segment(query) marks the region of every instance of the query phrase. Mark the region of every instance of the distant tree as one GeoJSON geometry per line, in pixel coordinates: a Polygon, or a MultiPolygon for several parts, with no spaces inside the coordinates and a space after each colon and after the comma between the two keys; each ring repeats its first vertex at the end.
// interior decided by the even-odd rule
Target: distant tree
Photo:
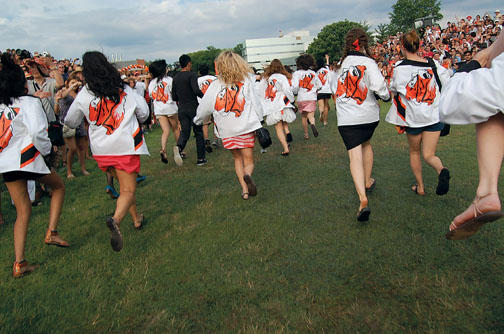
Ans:
{"type": "Polygon", "coordinates": [[[331,61],[337,60],[341,57],[344,46],[344,40],[348,31],[353,28],[363,28],[369,35],[369,27],[365,21],[360,23],[344,20],[324,26],[317,36],[309,46],[307,52],[312,55],[317,59],[324,59],[325,54],[329,54],[331,61]]]}
{"type": "Polygon", "coordinates": [[[385,24],[378,24],[377,28],[375,28],[375,34],[377,41],[377,42],[381,43],[389,37],[390,33],[389,25],[385,24]]]}
{"type": "Polygon", "coordinates": [[[197,72],[200,65],[202,64],[206,64],[210,67],[210,72],[213,72],[214,66],[214,61],[222,50],[209,45],[206,50],[202,50],[194,52],[187,54],[191,57],[192,65],[192,71],[197,72]]]}
{"type": "Polygon", "coordinates": [[[398,0],[392,7],[392,11],[389,15],[391,21],[389,27],[389,31],[392,35],[398,32],[404,32],[408,31],[414,27],[414,22],[418,19],[430,16],[434,17],[434,21],[438,21],[444,17],[440,12],[441,8],[441,0],[398,0]]]}
{"type": "Polygon", "coordinates": [[[243,56],[244,46],[242,43],[237,44],[233,49],[233,52],[237,53],[238,55],[243,56]]]}

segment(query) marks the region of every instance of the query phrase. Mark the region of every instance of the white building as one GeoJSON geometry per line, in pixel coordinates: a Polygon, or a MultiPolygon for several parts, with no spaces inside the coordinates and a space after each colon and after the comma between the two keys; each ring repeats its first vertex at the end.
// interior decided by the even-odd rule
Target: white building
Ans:
{"type": "Polygon", "coordinates": [[[244,48],[243,55],[244,59],[252,66],[259,70],[262,69],[270,63],[274,59],[280,59],[284,65],[295,65],[295,59],[301,54],[305,52],[308,48],[309,44],[313,41],[313,37],[311,37],[309,31],[297,31],[274,38],[248,39],[243,44],[244,48]]]}

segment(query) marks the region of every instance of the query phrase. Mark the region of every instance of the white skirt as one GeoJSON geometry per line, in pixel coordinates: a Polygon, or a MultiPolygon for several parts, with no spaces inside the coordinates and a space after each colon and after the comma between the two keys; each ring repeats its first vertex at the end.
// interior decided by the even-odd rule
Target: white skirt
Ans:
{"type": "Polygon", "coordinates": [[[281,121],[283,121],[288,123],[292,123],[296,119],[296,115],[293,110],[293,109],[289,107],[276,112],[274,112],[266,116],[266,124],[269,126],[274,125],[281,121]]]}
{"type": "Polygon", "coordinates": [[[173,109],[163,109],[161,110],[155,110],[154,112],[155,116],[166,116],[168,117],[179,114],[177,110],[174,111],[173,109]]]}

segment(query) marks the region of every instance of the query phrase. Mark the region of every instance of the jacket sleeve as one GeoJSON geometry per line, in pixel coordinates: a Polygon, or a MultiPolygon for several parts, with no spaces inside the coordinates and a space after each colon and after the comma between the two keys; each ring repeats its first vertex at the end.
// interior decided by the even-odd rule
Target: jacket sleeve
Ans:
{"type": "Polygon", "coordinates": [[[197,125],[201,125],[209,120],[214,110],[215,101],[216,93],[214,87],[214,82],[209,87],[206,93],[202,98],[198,106],[197,110],[196,115],[193,120],[193,123],[197,125]]]}
{"type": "Polygon", "coordinates": [[[33,103],[30,107],[30,113],[23,118],[24,122],[28,128],[34,145],[37,150],[44,156],[50,154],[52,146],[51,142],[48,136],[48,124],[46,116],[40,99],[33,99],[33,103]]]}
{"type": "Polygon", "coordinates": [[[388,89],[386,81],[378,67],[376,63],[372,61],[369,67],[367,72],[369,80],[368,85],[369,89],[377,94],[382,100],[386,101],[390,100],[390,93],[388,89]]]}
{"type": "Polygon", "coordinates": [[[74,129],[78,127],[81,123],[84,116],[83,112],[85,107],[90,107],[88,106],[84,106],[83,103],[83,99],[82,97],[83,91],[82,91],[78,93],[78,94],[71,105],[66,115],[64,122],[64,124],[70,128],[74,129]]]}
{"type": "Polygon", "coordinates": [[[299,75],[297,71],[293,73],[292,82],[292,90],[294,95],[297,95],[299,91],[299,75]]]}
{"type": "Polygon", "coordinates": [[[295,99],[292,89],[286,77],[284,77],[280,82],[281,88],[286,97],[288,98],[291,103],[293,103],[295,99]]]}
{"type": "MultiPolygon", "coordinates": [[[[179,98],[177,94],[176,83],[175,77],[172,82],[172,92],[171,90],[172,99],[173,101],[178,102],[179,100],[179,98]]],[[[153,89],[154,91],[154,88],[153,89]]]]}
{"type": "Polygon", "coordinates": [[[264,115],[262,100],[262,98],[259,98],[259,95],[257,87],[254,81],[250,80],[249,79],[249,84],[252,102],[252,106],[254,110],[254,111],[258,117],[259,121],[263,121],[264,115]]]}
{"type": "Polygon", "coordinates": [[[448,82],[451,77],[453,72],[452,71],[447,69],[440,64],[436,61],[433,62],[435,62],[438,73],[441,83],[443,86],[444,87],[448,82]]]}
{"type": "Polygon", "coordinates": [[[136,117],[140,123],[142,123],[146,121],[149,116],[150,113],[149,108],[144,98],[139,95],[135,93],[130,94],[134,97],[136,104],[135,113],[136,117]]]}

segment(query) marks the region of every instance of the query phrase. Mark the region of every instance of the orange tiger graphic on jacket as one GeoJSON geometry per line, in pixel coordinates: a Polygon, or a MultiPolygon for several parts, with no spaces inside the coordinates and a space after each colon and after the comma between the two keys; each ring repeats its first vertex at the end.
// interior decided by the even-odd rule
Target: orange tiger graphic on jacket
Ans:
{"type": "Polygon", "coordinates": [[[200,89],[203,94],[205,94],[208,89],[210,85],[213,81],[212,79],[207,79],[202,82],[201,87],[200,89]]]}
{"type": "Polygon", "coordinates": [[[163,81],[161,81],[157,83],[156,88],[152,93],[152,97],[154,101],[160,101],[164,103],[167,103],[169,99],[169,95],[167,91],[166,93],[165,91],[167,84],[167,83],[163,81]]]}
{"type": "Polygon", "coordinates": [[[359,106],[366,100],[368,89],[363,81],[365,70],[366,72],[366,66],[362,65],[356,66],[350,66],[350,68],[344,70],[338,79],[338,84],[336,94],[337,98],[345,97],[350,98],[356,101],[359,106]]]}
{"type": "Polygon", "coordinates": [[[327,82],[327,78],[328,72],[327,70],[323,70],[318,73],[318,77],[322,84],[323,87],[327,82]]]}
{"type": "Polygon", "coordinates": [[[406,98],[409,100],[415,100],[419,103],[426,103],[429,105],[431,105],[436,97],[436,85],[433,79],[434,75],[432,69],[420,69],[418,73],[413,76],[409,82],[406,87],[406,98]]]}
{"type": "Polygon", "coordinates": [[[268,81],[268,85],[266,90],[265,93],[265,99],[269,99],[273,102],[276,96],[277,90],[275,86],[277,81],[278,80],[274,79],[268,81]]]}
{"type": "Polygon", "coordinates": [[[299,87],[302,88],[303,88],[309,91],[313,89],[314,86],[312,82],[314,75],[310,73],[310,74],[305,75],[299,82],[299,87]]]}
{"type": "Polygon", "coordinates": [[[94,100],[89,107],[89,117],[90,121],[94,121],[97,126],[104,126],[107,130],[106,134],[111,135],[120,125],[124,118],[124,109],[121,113],[117,109],[123,102],[126,96],[126,92],[121,91],[120,95],[120,99],[118,103],[115,102],[106,98],[102,98],[98,100],[94,100]]]}
{"type": "Polygon", "coordinates": [[[16,117],[19,112],[19,108],[12,108],[6,107],[2,110],[0,110],[0,153],[7,147],[13,134],[12,135],[11,121],[16,117]]]}
{"type": "Polygon", "coordinates": [[[216,98],[215,106],[215,110],[219,111],[223,111],[227,113],[231,112],[235,113],[235,117],[240,117],[244,110],[245,104],[245,100],[242,93],[243,83],[239,83],[236,85],[234,85],[229,88],[225,87],[219,92],[216,98]]]}

